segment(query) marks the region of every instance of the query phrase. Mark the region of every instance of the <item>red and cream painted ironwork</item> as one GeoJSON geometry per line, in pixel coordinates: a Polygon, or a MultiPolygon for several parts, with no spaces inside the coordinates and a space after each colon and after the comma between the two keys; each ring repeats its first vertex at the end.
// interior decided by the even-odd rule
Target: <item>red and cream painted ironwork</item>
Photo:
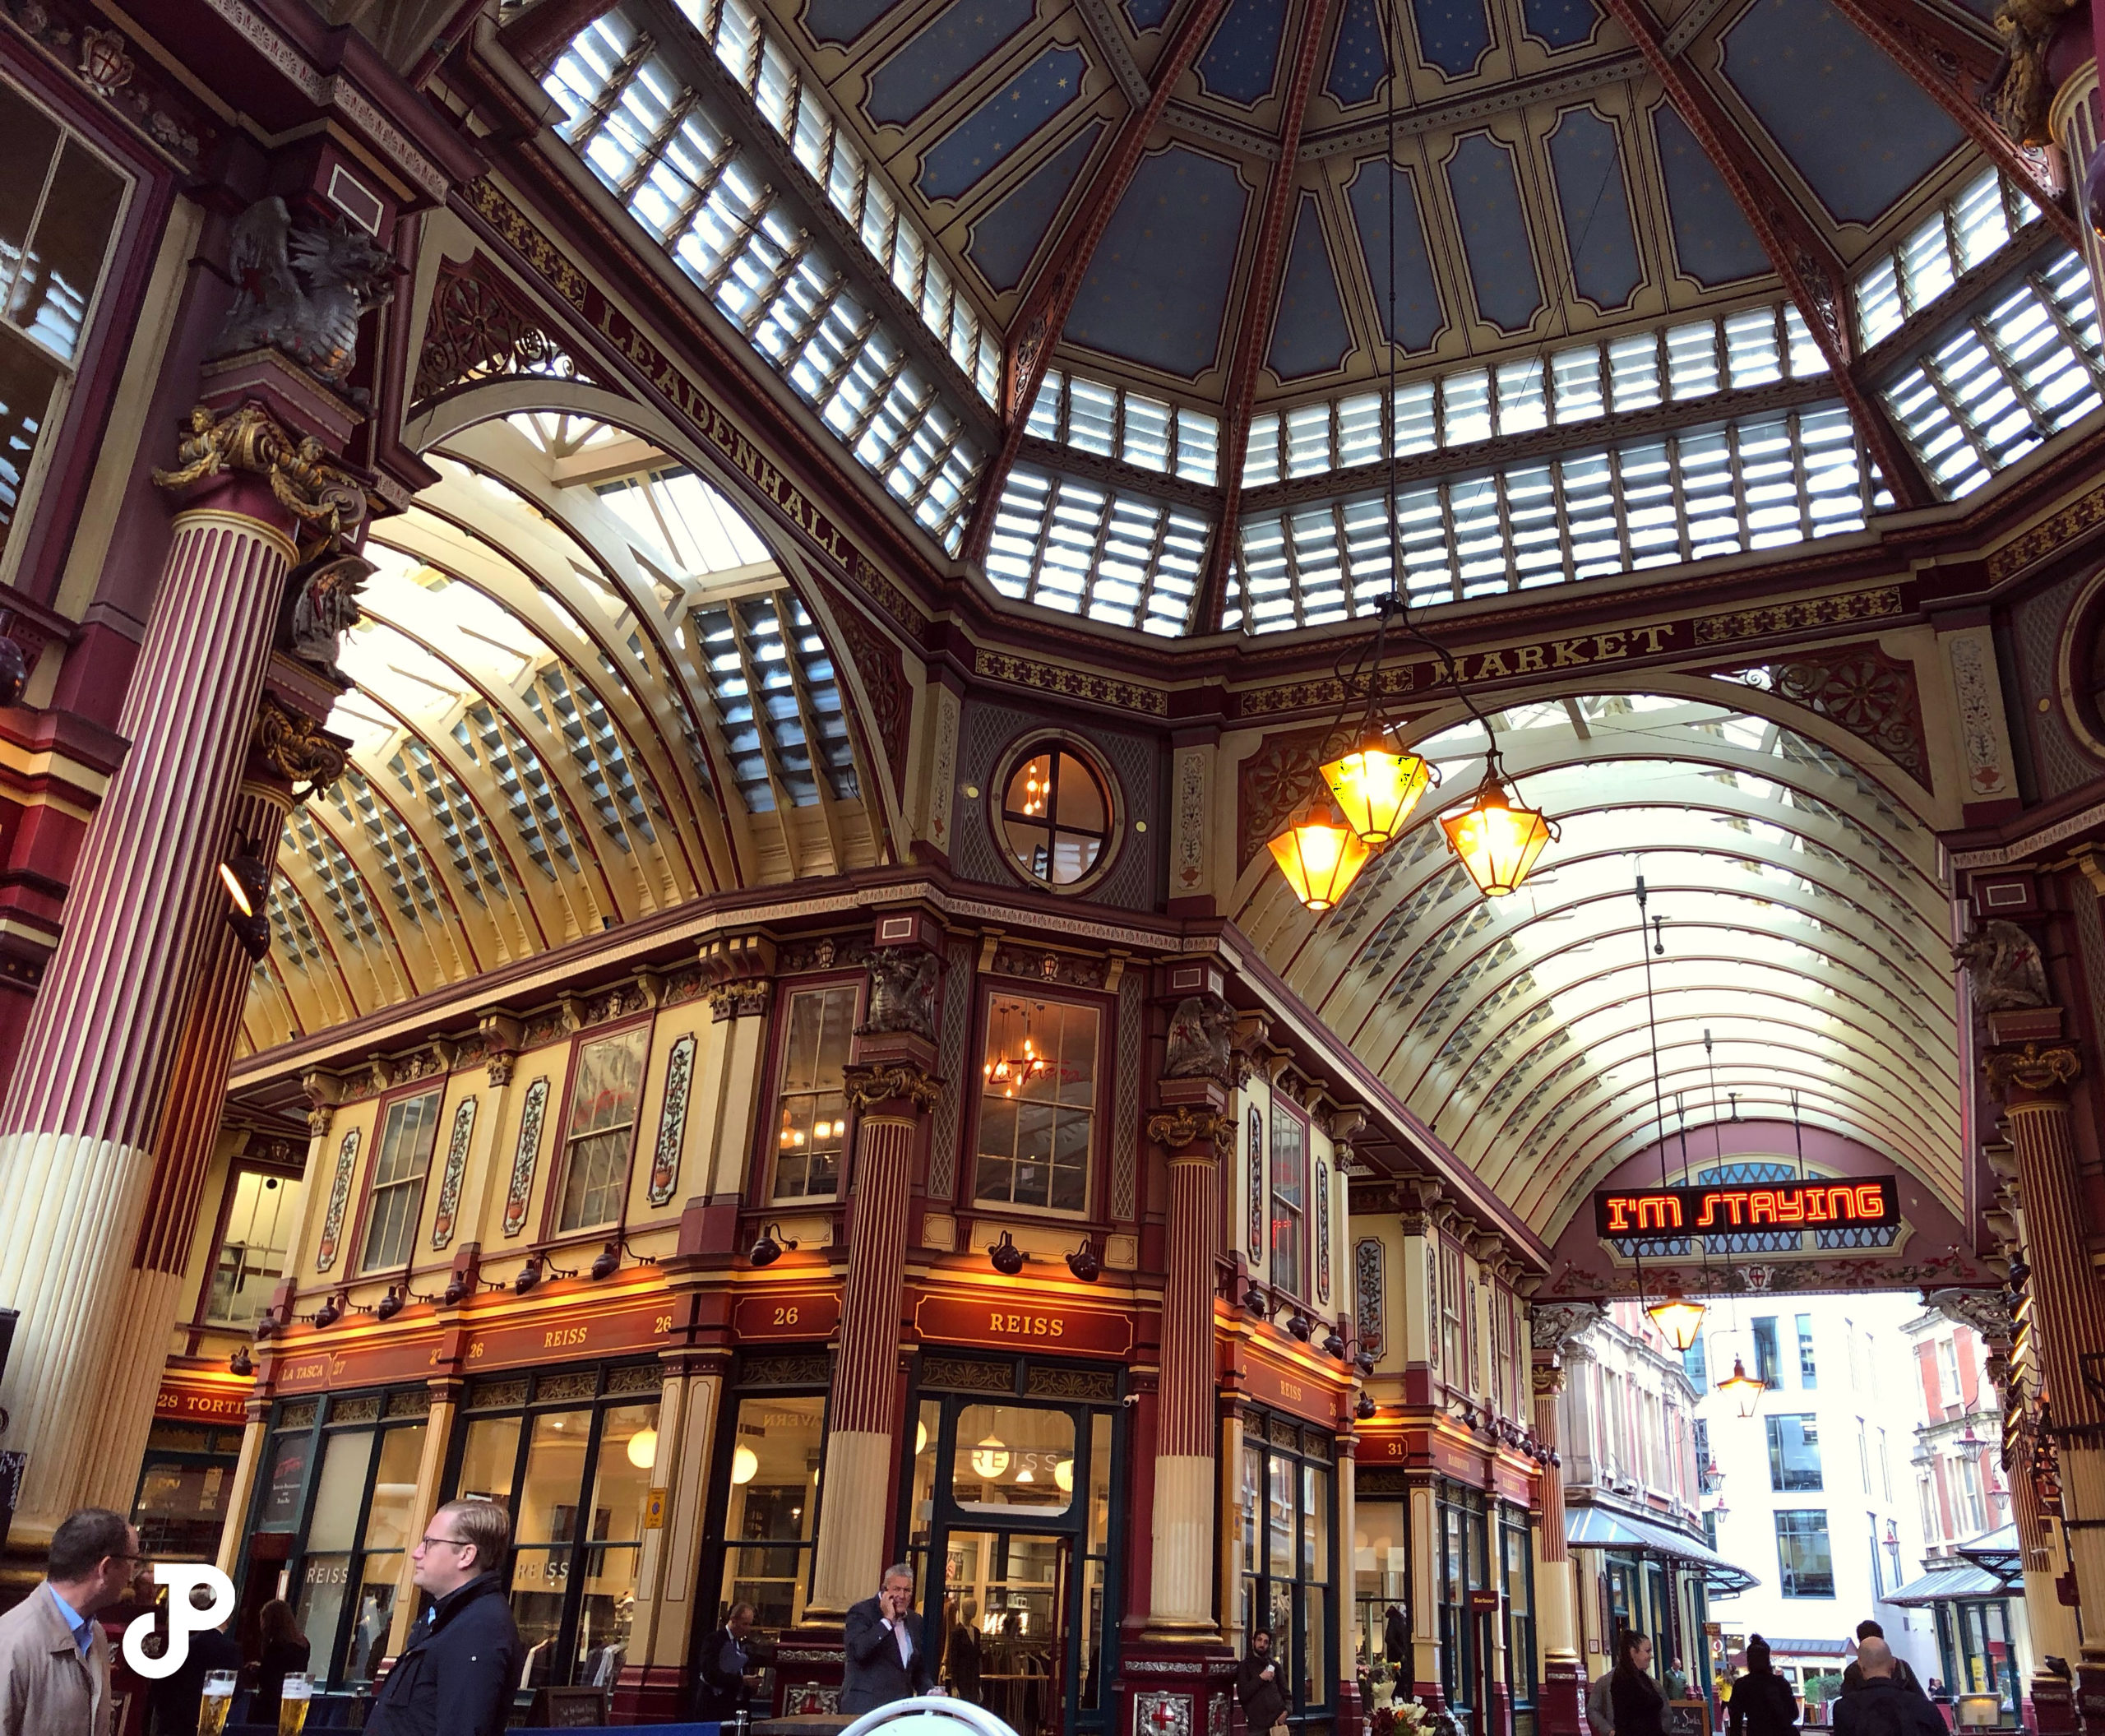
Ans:
{"type": "MultiPolygon", "coordinates": [[[[85,845],[68,906],[74,914],[48,970],[0,1120],[0,1219],[16,1228],[0,1250],[0,1300],[22,1311],[4,1400],[30,1464],[16,1516],[16,1534],[35,1538],[81,1504],[129,1506],[138,1454],[123,1468],[93,1452],[81,1418],[109,1414],[119,1350],[109,1336],[81,1330],[81,1305],[109,1299],[141,1245],[155,1169],[154,1150],[207,947],[222,947],[218,876],[293,547],[290,517],[262,475],[235,475],[173,522],[172,546],[118,729],[132,744],[85,845]]],[[[224,1091],[224,1050],[210,1082],[224,1091]]],[[[159,1358],[141,1361],[158,1381],[159,1358]]]]}

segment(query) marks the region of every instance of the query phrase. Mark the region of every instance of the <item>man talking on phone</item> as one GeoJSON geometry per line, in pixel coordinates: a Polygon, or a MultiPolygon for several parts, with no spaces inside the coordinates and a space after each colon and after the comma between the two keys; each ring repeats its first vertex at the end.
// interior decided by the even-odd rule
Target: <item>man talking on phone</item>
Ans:
{"type": "Polygon", "coordinates": [[[853,1605],[844,1621],[845,1667],[839,1709],[843,1715],[858,1715],[899,1701],[936,1692],[933,1663],[923,1650],[921,1620],[913,1610],[914,1577],[911,1567],[900,1562],[886,1569],[877,1595],[853,1605]]]}

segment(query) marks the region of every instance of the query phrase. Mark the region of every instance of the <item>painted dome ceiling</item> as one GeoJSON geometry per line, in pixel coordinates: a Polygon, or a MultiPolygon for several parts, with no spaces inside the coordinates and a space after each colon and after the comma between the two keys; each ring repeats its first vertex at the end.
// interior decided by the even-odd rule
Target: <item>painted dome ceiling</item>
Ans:
{"type": "Polygon", "coordinates": [[[1861,530],[1876,512],[1959,497],[2068,426],[2099,401],[2096,313],[2045,155],[2010,146],[1980,106],[1999,49],[1980,0],[623,0],[544,57],[561,136],[921,527],[1012,598],[1159,635],[1268,631],[1349,618],[1398,581],[1427,603],[1861,530]],[[1752,488],[1723,525],[1680,498],[1664,539],[1630,534],[1646,464],[1701,471],[1675,444],[1684,428],[1717,443],[1733,491],[1779,451],[1788,512],[1752,488]],[[1399,388],[1389,416],[1403,475],[1407,573],[1390,574],[1379,475],[1392,332],[1399,388]],[[1619,529],[1603,538],[1523,523],[1537,510],[1581,521],[1593,471],[1619,529]]]}

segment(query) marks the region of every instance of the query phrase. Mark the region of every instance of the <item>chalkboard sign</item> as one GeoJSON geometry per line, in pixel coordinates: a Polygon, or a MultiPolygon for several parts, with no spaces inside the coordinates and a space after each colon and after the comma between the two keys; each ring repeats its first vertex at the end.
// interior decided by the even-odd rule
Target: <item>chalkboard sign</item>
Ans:
{"type": "Polygon", "coordinates": [[[556,1729],[605,1727],[608,1711],[608,1694],[604,1688],[585,1687],[543,1687],[537,1689],[528,1722],[534,1727],[556,1729]]]}
{"type": "Polygon", "coordinates": [[[1668,1736],[1705,1736],[1709,1726],[1709,1711],[1707,1702],[1700,1699],[1674,1700],[1668,1703],[1665,1727],[1668,1736]]]}

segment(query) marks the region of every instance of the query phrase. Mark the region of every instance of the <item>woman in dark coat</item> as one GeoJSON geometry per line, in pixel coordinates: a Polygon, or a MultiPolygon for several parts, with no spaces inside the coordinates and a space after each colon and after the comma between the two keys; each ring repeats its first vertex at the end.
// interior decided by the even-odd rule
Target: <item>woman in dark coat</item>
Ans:
{"type": "Polygon", "coordinates": [[[1649,1673],[1654,1649],[1649,1637],[1626,1629],[1619,1640],[1617,1661],[1612,1677],[1611,1691],[1616,1736],[1665,1736],[1664,1715],[1667,1704],[1663,1692],[1649,1673]]]}
{"type": "Polygon", "coordinates": [[[1772,1669],[1770,1649],[1760,1634],[1753,1636],[1746,1648],[1747,1670],[1733,1683],[1728,1701],[1728,1736],[1788,1736],[1797,1724],[1798,1710],[1796,1697],[1787,1680],[1772,1669]]]}
{"type": "Polygon", "coordinates": [[[275,1724],[282,1685],[285,1675],[308,1671],[311,1648],[289,1605],[282,1599],[273,1599],[262,1606],[257,1617],[261,1652],[256,1693],[247,1718],[250,1723],[275,1724]]]}

